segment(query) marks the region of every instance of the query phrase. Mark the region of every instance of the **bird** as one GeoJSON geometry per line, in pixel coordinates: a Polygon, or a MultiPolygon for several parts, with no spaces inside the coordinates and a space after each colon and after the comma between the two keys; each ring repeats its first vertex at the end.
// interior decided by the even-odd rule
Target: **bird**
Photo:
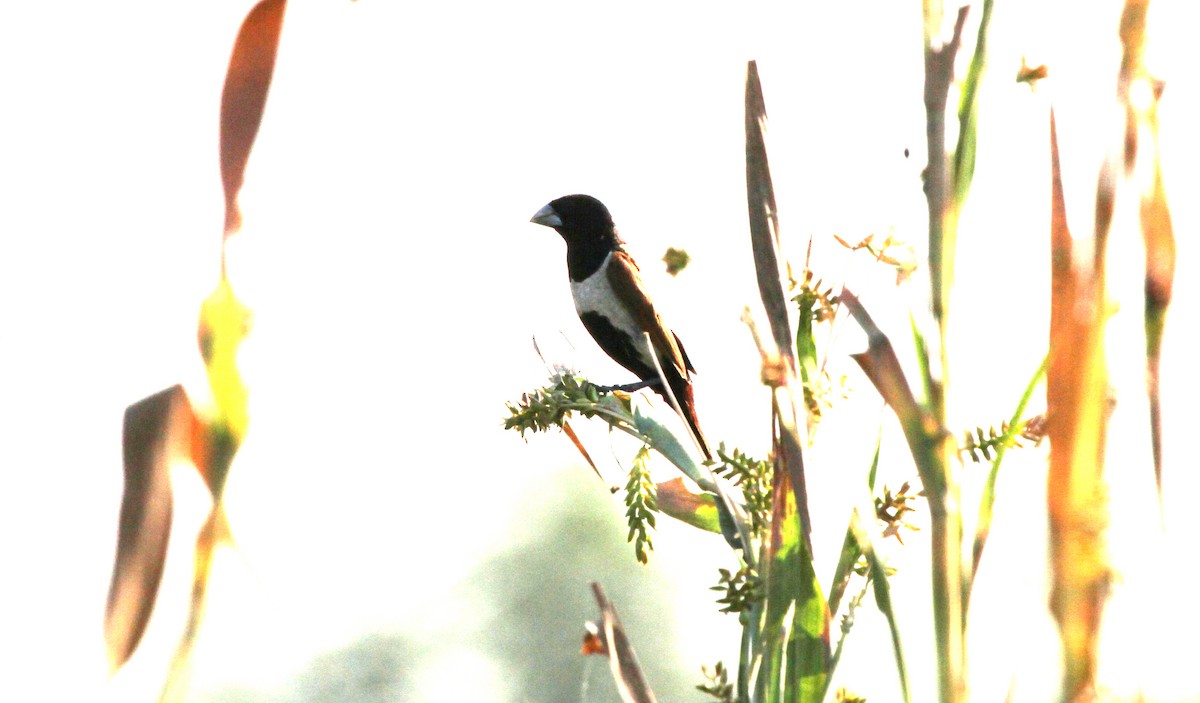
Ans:
{"type": "Polygon", "coordinates": [[[638,266],[625,249],[608,208],[599,200],[589,195],[573,194],[555,199],[538,210],[529,221],[557,230],[566,243],[568,276],[576,310],[583,325],[603,351],[616,362],[637,376],[642,382],[623,389],[648,386],[669,402],[645,343],[643,333],[648,334],[665,380],[678,403],[684,418],[706,459],[711,461],[712,455],[697,418],[691,376],[695,370],[678,336],[663,322],[641,280],[638,266]]]}

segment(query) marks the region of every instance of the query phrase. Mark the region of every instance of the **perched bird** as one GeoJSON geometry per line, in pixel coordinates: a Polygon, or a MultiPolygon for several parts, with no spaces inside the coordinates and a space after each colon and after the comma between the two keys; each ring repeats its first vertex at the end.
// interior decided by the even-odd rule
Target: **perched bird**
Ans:
{"type": "Polygon", "coordinates": [[[585,327],[604,352],[663,397],[667,396],[644,341],[643,333],[648,333],[663,374],[706,458],[711,459],[712,455],[699,426],[695,410],[692,385],[689,375],[694,369],[677,335],[663,323],[641,281],[637,265],[625,250],[606,206],[594,197],[578,194],[559,198],[544,206],[531,218],[531,222],[553,228],[563,237],[567,246],[567,267],[576,310],[585,327]]]}

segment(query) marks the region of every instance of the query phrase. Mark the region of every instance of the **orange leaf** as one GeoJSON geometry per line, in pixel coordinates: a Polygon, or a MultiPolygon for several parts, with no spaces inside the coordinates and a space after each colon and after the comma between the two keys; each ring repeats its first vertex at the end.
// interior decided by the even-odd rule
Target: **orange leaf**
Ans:
{"type": "Polygon", "coordinates": [[[273,72],[286,0],[262,0],[248,14],[241,27],[229,63],[221,104],[221,167],[226,206],[225,236],[237,231],[242,223],[237,201],[250,151],[260,125],[273,72]]]}

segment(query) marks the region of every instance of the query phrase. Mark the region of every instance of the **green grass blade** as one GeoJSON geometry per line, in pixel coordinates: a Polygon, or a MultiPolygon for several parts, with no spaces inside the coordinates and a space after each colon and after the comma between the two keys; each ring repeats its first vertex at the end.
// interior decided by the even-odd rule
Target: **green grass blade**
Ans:
{"type": "Polygon", "coordinates": [[[1010,420],[1004,438],[997,444],[996,455],[993,460],[981,499],[973,548],[972,574],[977,573],[983,550],[990,532],[995,498],[995,489],[1000,467],[1010,440],[1019,432],[1026,407],[1034,392],[1045,376],[1048,361],[1048,357],[1042,363],[1029,382],[1010,420]]]}
{"type": "Polygon", "coordinates": [[[964,600],[970,581],[962,556],[963,531],[956,477],[950,470],[952,444],[941,420],[930,410],[940,406],[941,393],[935,385],[936,393],[925,407],[916,401],[889,339],[876,324],[856,296],[845,288],[839,297],[868,336],[868,351],[851,355],[897,416],[919,472],[931,512],[930,534],[935,628],[939,659],[939,695],[942,703],[955,703],[965,700],[965,633],[964,600]]]}
{"type": "Polygon", "coordinates": [[[986,65],[986,40],[993,7],[993,0],[984,0],[975,49],[965,79],[962,84],[958,112],[959,134],[954,156],[954,191],[956,208],[961,210],[969,191],[975,168],[978,113],[978,95],[986,65]]]}
{"type": "MultiPolygon", "coordinates": [[[[839,558],[831,583],[829,596],[827,600],[831,617],[836,616],[846,589],[849,583],[853,568],[862,554],[862,550],[860,546],[852,523],[847,528],[839,558]]],[[[882,428],[882,422],[878,430],[875,450],[868,477],[868,488],[873,493],[875,478],[881,454],[882,428]]]]}
{"type": "Polygon", "coordinates": [[[877,607],[888,622],[897,671],[905,703],[911,703],[911,696],[907,672],[897,620],[890,596],[890,586],[886,570],[874,547],[870,535],[860,526],[857,536],[868,563],[870,578],[877,607]]]}
{"type": "Polygon", "coordinates": [[[928,343],[918,324],[915,316],[910,314],[910,324],[924,395],[926,399],[937,398],[937,388],[932,372],[930,353],[928,343]]]}

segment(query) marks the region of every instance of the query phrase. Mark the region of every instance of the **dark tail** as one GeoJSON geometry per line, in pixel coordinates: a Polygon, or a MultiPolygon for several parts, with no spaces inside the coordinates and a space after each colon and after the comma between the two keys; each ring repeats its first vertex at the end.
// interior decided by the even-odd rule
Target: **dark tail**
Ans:
{"type": "MultiPolygon", "coordinates": [[[[713,458],[710,448],[700,427],[696,413],[692,385],[689,378],[677,378],[672,384],[672,390],[680,406],[685,420],[696,439],[707,461],[713,458]]],[[[670,402],[665,393],[660,388],[656,387],[656,391],[670,402]]]]}

